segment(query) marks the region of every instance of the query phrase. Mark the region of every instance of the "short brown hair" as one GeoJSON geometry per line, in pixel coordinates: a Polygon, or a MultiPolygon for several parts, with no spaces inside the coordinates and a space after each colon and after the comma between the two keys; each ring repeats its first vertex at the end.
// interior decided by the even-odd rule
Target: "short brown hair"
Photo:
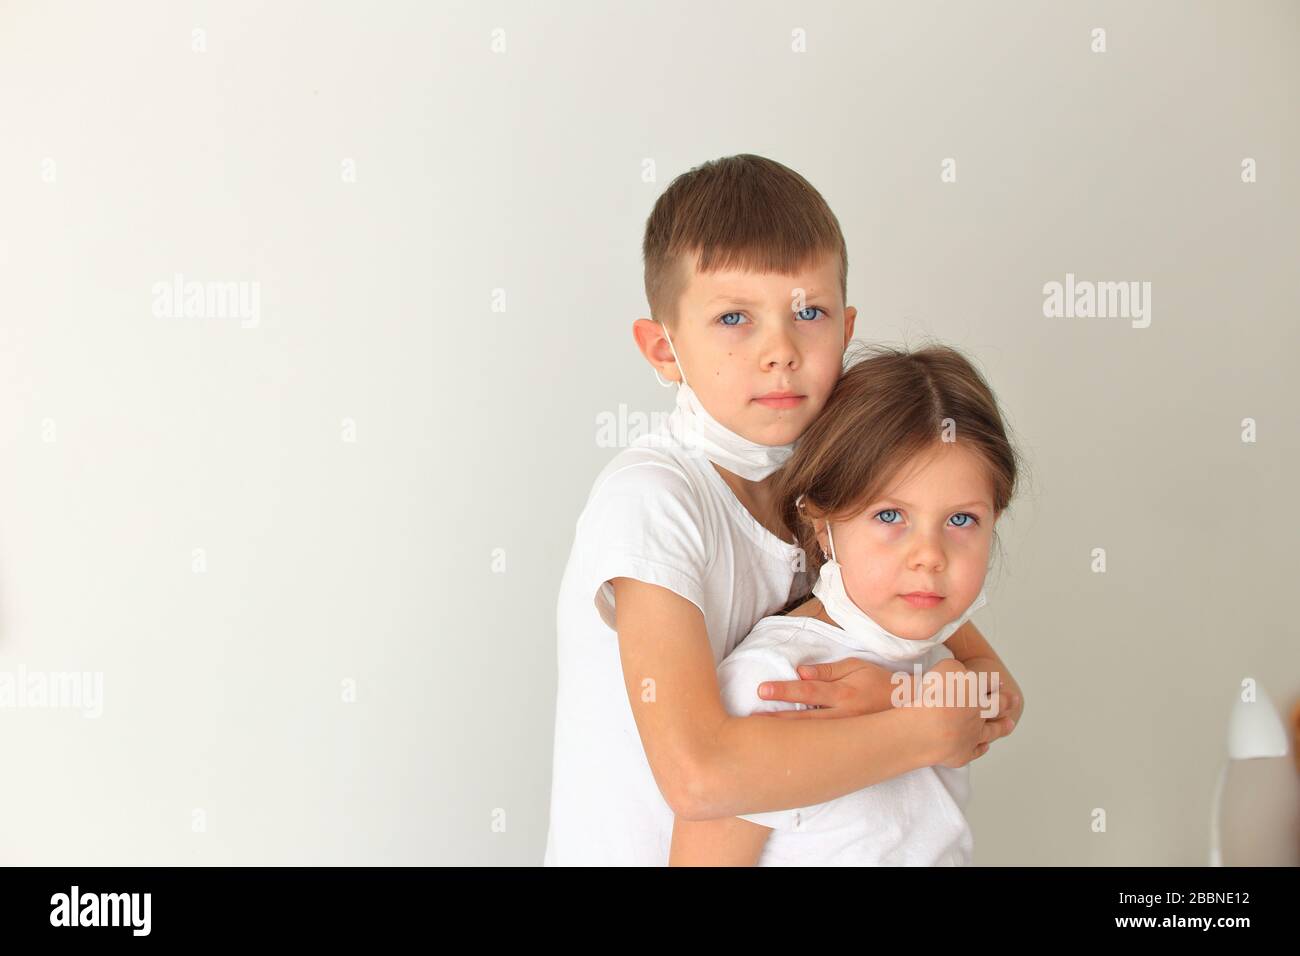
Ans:
{"type": "Polygon", "coordinates": [[[690,270],[686,258],[698,252],[700,272],[736,267],[761,272],[792,273],[831,253],[839,257],[841,297],[846,299],[847,249],[839,223],[820,193],[800,174],[773,160],[749,153],[708,161],[676,177],[657,200],[647,220],[643,244],[646,294],[653,318],[671,327],[676,324],[677,309],[690,270]]]}
{"type": "Polygon", "coordinates": [[[794,452],[777,476],[774,491],[786,527],[792,530],[805,556],[812,581],[824,562],[812,518],[837,517],[844,521],[857,515],[884,491],[887,483],[917,454],[935,448],[949,426],[955,439],[976,452],[985,462],[992,487],[995,516],[1006,510],[1016,491],[1019,455],[1010,441],[994,395],[981,374],[967,358],[951,347],[934,344],[912,351],[880,345],[861,346],[862,359],[852,364],[839,380],[817,418],[800,437],[794,452]]]}

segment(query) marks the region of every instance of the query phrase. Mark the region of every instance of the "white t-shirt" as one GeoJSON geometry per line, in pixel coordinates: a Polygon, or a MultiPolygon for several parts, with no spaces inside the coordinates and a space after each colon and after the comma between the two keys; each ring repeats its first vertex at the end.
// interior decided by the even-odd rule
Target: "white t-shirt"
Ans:
{"type": "MultiPolygon", "coordinates": [[[[798,548],[772,534],[747,511],[708,459],[670,439],[671,420],[617,454],[598,476],[579,519],[560,590],[557,609],[558,678],[550,817],[544,865],[667,865],[674,815],[655,782],[639,736],[625,685],[616,630],[611,579],[626,576],[667,588],[697,605],[703,612],[714,662],[719,663],[759,620],[808,590],[806,572],[796,571],[798,548]]],[[[663,640],[682,640],[685,635],[663,634],[663,640]]]]}
{"type": "MultiPolygon", "coordinates": [[[[957,769],[938,766],[917,769],[847,795],[811,807],[742,815],[741,818],[772,828],[757,866],[921,866],[970,865],[974,840],[964,813],[970,794],[970,764],[957,769]]],[[[732,716],[745,716],[762,711],[805,709],[803,704],[759,699],[756,687],[765,680],[798,680],[797,666],[856,657],[890,669],[912,672],[912,664],[888,660],[856,646],[847,631],[815,618],[800,616],[764,617],[718,668],[724,706],[732,716]]],[[[919,660],[923,673],[953,654],[944,644],[935,645],[919,660]]]]}

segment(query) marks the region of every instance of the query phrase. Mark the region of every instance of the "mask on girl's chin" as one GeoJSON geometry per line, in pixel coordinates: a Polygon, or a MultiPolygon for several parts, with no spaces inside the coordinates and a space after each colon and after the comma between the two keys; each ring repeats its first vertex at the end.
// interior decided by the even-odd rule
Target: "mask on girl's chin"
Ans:
{"type": "Polygon", "coordinates": [[[852,601],[845,587],[841,566],[836,558],[829,520],[826,525],[831,547],[831,556],[821,567],[819,577],[812,590],[813,594],[820,599],[828,616],[851,637],[855,646],[888,661],[899,663],[910,663],[926,656],[933,647],[943,643],[979,609],[987,603],[987,596],[983,588],[968,608],[955,620],[945,625],[934,635],[926,639],[912,640],[898,636],[882,627],[852,601]]]}
{"type": "Polygon", "coordinates": [[[749,481],[761,481],[779,469],[792,455],[796,443],[775,446],[763,445],[749,440],[729,429],[711,415],[688,384],[671,339],[665,326],[665,331],[682,379],[678,386],[676,406],[679,413],[671,417],[675,437],[691,452],[702,455],[719,466],[749,481]]]}

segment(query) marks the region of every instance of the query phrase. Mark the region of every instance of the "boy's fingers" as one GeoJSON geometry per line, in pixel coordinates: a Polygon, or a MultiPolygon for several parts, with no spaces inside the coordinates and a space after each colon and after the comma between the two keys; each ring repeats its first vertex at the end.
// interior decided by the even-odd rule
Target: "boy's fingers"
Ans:
{"type": "Polygon", "coordinates": [[[758,696],[763,699],[810,704],[825,705],[833,703],[825,684],[816,681],[806,680],[787,681],[768,681],[759,685],[758,696]]]}
{"type": "Polygon", "coordinates": [[[1009,717],[1000,718],[987,718],[980,737],[981,742],[989,742],[1007,736],[1015,726],[1009,717]]]}
{"type": "Polygon", "coordinates": [[[992,717],[985,719],[993,719],[1002,717],[1010,713],[1013,702],[1012,696],[1008,692],[1000,691],[988,698],[989,705],[996,708],[992,717]]]}
{"type": "Polygon", "coordinates": [[[869,663],[858,658],[850,657],[834,662],[801,665],[796,669],[802,679],[809,680],[830,681],[838,679],[861,668],[869,663]]]}

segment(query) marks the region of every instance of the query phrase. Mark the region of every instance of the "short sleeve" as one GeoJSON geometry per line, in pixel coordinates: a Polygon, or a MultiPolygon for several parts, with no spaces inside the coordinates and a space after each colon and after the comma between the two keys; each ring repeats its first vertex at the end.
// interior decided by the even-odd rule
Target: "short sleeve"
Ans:
{"type": "Polygon", "coordinates": [[[704,582],[713,548],[704,508],[694,485],[680,469],[667,463],[641,462],[627,465],[607,476],[592,494],[578,524],[574,551],[581,555],[584,578],[603,622],[611,629],[617,628],[611,579],[625,576],[660,586],[682,596],[705,612],[704,582]]]}
{"type": "MultiPolygon", "coordinates": [[[[727,712],[734,716],[747,716],[761,712],[806,709],[805,705],[786,701],[766,700],[758,697],[757,688],[763,681],[799,679],[797,670],[787,658],[776,652],[760,650],[751,651],[738,648],[719,665],[718,676],[723,703],[727,712]]],[[[789,809],[737,815],[742,819],[776,830],[792,830],[796,828],[802,808],[789,809]]]]}

